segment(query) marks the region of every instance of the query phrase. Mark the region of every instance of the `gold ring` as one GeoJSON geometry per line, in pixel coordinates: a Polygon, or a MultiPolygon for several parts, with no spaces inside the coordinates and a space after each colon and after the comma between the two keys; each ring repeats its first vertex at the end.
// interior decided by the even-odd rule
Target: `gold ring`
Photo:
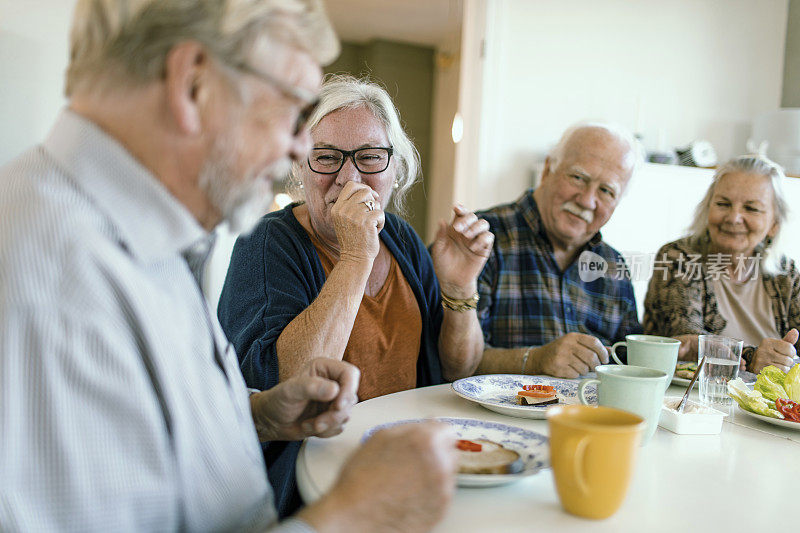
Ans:
{"type": "Polygon", "coordinates": [[[371,200],[367,200],[369,201],[365,201],[361,202],[364,203],[368,210],[368,211],[372,211],[375,210],[375,205],[373,201],[371,200]]]}

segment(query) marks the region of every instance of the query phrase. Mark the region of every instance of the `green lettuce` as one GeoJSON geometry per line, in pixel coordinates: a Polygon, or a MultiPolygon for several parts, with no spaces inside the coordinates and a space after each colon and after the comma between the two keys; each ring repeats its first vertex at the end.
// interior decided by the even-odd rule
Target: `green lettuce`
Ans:
{"type": "Polygon", "coordinates": [[[759,374],[760,375],[762,374],[766,376],[771,380],[781,386],[784,386],[785,380],[787,374],[782,371],[773,365],[769,365],[764,367],[759,374]]]}
{"type": "Polygon", "coordinates": [[[775,402],[770,402],[757,390],[750,390],[741,378],[738,378],[727,382],[727,387],[729,395],[745,410],[769,417],[783,419],[783,415],[773,408],[775,402]]]}
{"type": "Polygon", "coordinates": [[[783,386],[787,375],[774,366],[766,366],[758,375],[754,387],[755,391],[760,391],[762,395],[773,402],[778,398],[788,398],[787,392],[783,386]]]}
{"type": "Polygon", "coordinates": [[[788,396],[788,398],[796,402],[800,402],[800,363],[793,366],[786,375],[783,386],[788,396]]]}

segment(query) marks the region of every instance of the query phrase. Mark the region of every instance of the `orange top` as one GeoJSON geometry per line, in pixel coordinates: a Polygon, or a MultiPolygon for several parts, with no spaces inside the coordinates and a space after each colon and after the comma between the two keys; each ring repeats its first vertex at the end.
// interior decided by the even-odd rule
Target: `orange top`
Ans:
{"type": "MultiPolygon", "coordinates": [[[[385,283],[374,297],[363,296],[344,354],[343,359],[357,366],[362,373],[357,397],[360,401],[416,387],[417,364],[422,330],[421,314],[415,296],[392,254],[389,272],[385,283]]],[[[309,235],[314,245],[326,275],[330,275],[336,260],[314,235],[309,235]]]]}

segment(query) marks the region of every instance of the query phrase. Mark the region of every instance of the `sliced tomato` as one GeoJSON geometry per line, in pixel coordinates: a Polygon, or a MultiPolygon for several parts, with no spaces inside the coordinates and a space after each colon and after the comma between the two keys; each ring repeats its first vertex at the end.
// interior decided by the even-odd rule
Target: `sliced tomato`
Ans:
{"type": "Polygon", "coordinates": [[[534,384],[532,385],[524,385],[522,390],[529,391],[538,391],[551,393],[555,393],[555,387],[547,385],[534,384]]]}
{"type": "Polygon", "coordinates": [[[800,422],[800,404],[789,399],[783,398],[778,398],[775,402],[776,409],[783,414],[786,419],[791,421],[800,422]]]}
{"type": "Polygon", "coordinates": [[[551,391],[527,390],[522,390],[517,393],[518,395],[530,397],[535,398],[551,398],[556,396],[555,391],[551,391]]]}
{"type": "Polygon", "coordinates": [[[480,452],[482,449],[482,445],[468,440],[460,439],[457,443],[457,448],[463,451],[474,452],[480,452]]]}

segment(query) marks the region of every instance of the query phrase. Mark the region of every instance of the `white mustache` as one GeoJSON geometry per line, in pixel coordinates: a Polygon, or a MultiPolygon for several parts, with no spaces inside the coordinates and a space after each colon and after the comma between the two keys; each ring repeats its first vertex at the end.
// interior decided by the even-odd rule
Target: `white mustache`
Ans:
{"type": "Polygon", "coordinates": [[[587,224],[591,224],[593,221],[594,215],[592,211],[583,209],[573,202],[569,201],[562,204],[562,210],[566,211],[583,219],[587,224]]]}

